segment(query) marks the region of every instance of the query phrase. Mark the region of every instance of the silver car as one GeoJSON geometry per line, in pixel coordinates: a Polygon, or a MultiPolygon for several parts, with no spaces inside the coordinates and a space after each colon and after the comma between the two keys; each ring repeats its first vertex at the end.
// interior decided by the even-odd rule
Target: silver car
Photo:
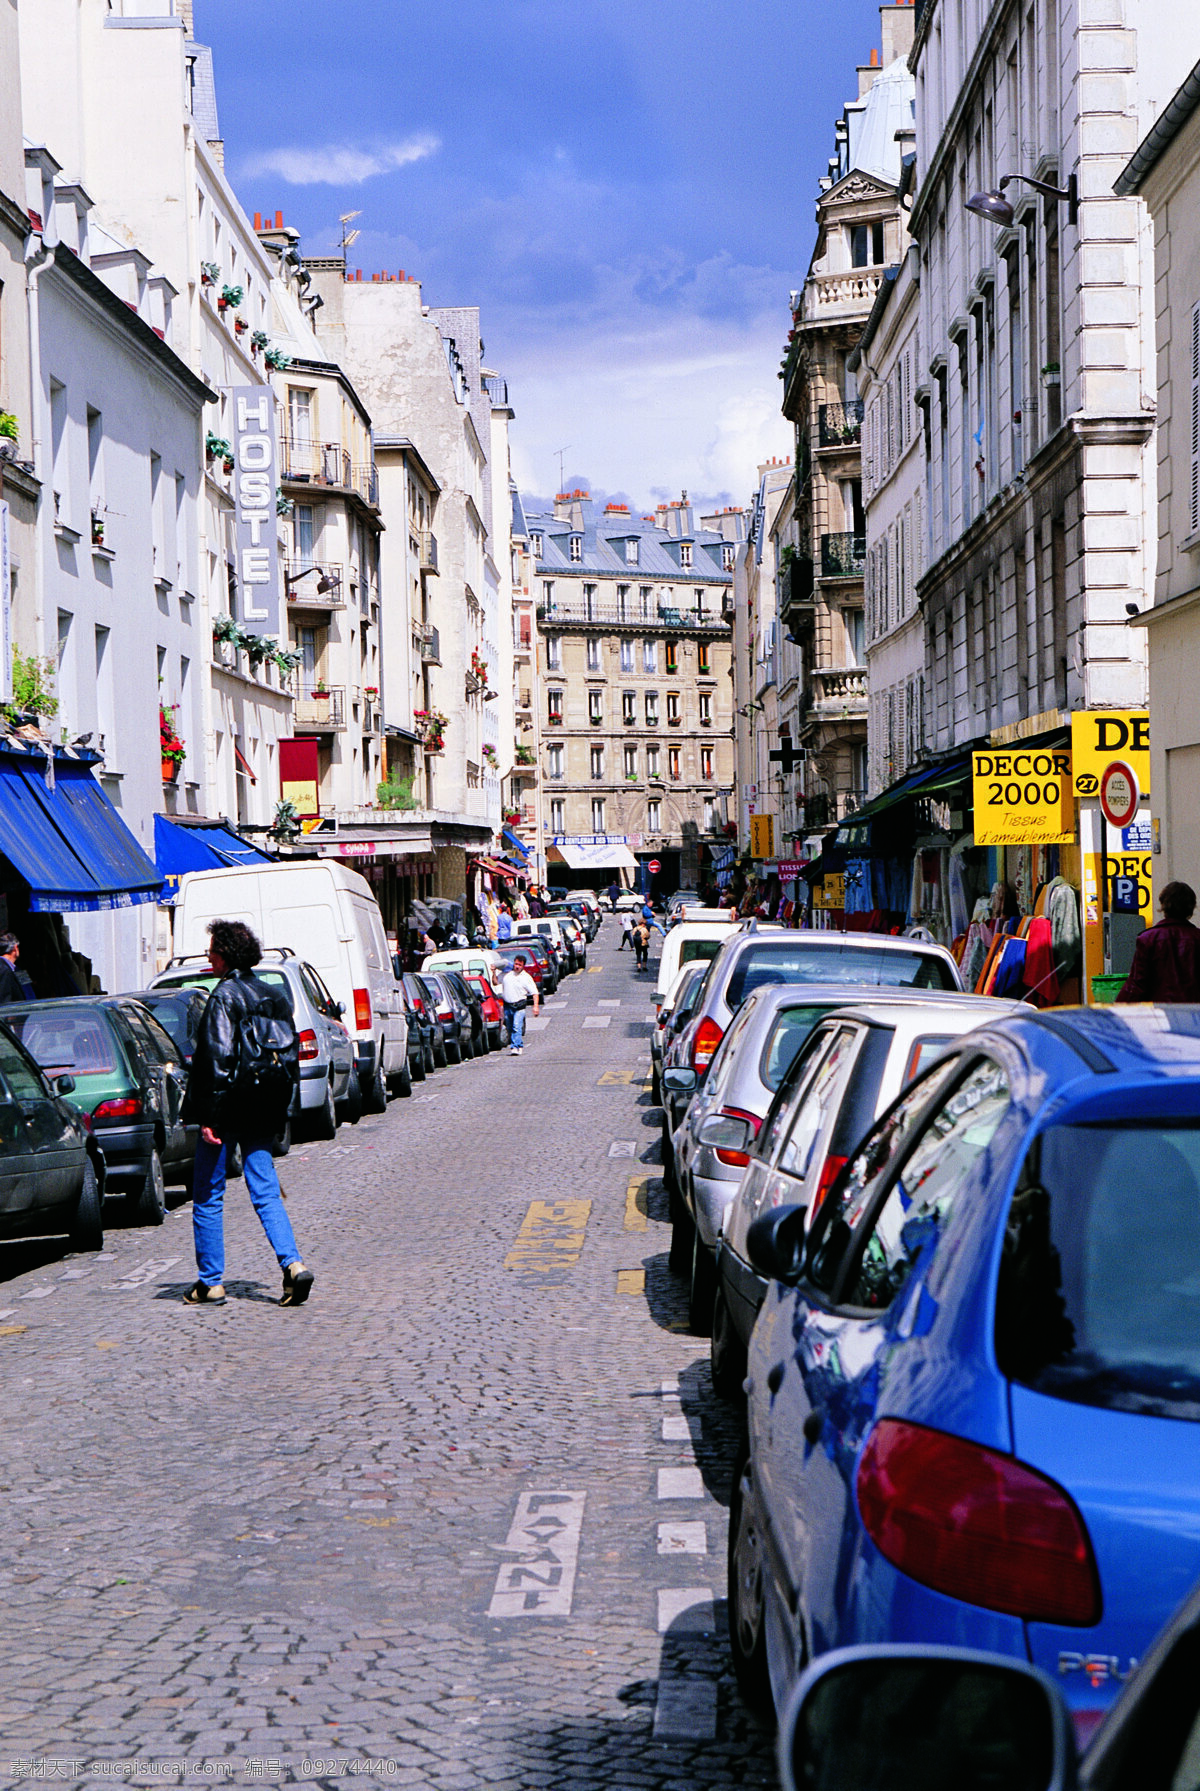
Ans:
{"type": "MultiPolygon", "coordinates": [[[[308,1135],[322,1140],[335,1138],[339,1120],[357,1121],[362,1111],[361,1091],[355,1070],[353,1041],[341,1018],[343,1009],[325,985],[318,971],[286,947],[264,948],[262,960],[253,973],[266,984],[287,988],[299,1037],[300,1119],[308,1135]]],[[[217,981],[206,956],[192,955],[172,959],[166,969],[151,981],[151,989],[190,987],[211,990],[217,981]]]]}

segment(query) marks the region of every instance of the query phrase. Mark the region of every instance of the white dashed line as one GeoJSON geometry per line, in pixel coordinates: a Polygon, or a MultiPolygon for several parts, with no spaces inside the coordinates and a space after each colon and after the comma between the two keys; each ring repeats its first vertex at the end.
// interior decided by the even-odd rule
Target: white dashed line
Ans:
{"type": "Polygon", "coordinates": [[[616,1140],[609,1147],[608,1156],[613,1159],[624,1158],[633,1158],[636,1154],[636,1142],[631,1140],[616,1140]]]}
{"type": "Polygon", "coordinates": [[[55,1291],[54,1286],[42,1286],[33,1288],[23,1293],[19,1297],[24,1300],[33,1300],[47,1297],[55,1291]]]}
{"type": "Polygon", "coordinates": [[[602,998],[597,1001],[598,1008],[619,1008],[622,1001],[618,998],[602,998]]]}
{"type": "Polygon", "coordinates": [[[695,1466],[675,1468],[660,1468],[657,1472],[657,1496],[660,1501],[678,1499],[700,1499],[704,1497],[704,1488],[701,1470],[695,1466]]]}
{"type": "Polygon", "coordinates": [[[703,1520],[659,1523],[657,1550],[659,1554],[671,1555],[676,1554],[707,1555],[707,1528],[703,1520]]]}
{"type": "Polygon", "coordinates": [[[526,1030],[530,1032],[544,1030],[550,1023],[548,1016],[529,1017],[526,1021],[526,1030]]]}
{"type": "Polygon", "coordinates": [[[598,1015],[586,1016],[582,1023],[584,1029],[602,1029],[610,1026],[612,1015],[598,1015]]]}
{"type": "Polygon", "coordinates": [[[711,1588],[706,1586],[659,1589],[657,1596],[657,1625],[659,1633],[694,1633],[711,1634],[715,1627],[714,1601],[711,1588]]]}
{"type": "Polygon", "coordinates": [[[677,1414],[669,1413],[662,1418],[662,1441],[667,1442],[691,1442],[691,1431],[688,1419],[681,1413],[677,1414]]]}

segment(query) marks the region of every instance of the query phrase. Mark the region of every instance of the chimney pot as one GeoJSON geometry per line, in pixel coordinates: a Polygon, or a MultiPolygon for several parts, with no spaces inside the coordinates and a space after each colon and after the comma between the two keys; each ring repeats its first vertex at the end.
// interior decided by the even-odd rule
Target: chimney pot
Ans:
{"type": "Polygon", "coordinates": [[[276,210],[275,219],[275,228],[280,230],[283,226],[283,215],[282,210],[276,210]]]}
{"type": "Polygon", "coordinates": [[[256,211],[254,215],[254,228],[256,232],[260,231],[262,228],[262,216],[261,212],[256,211]]]}
{"type": "Polygon", "coordinates": [[[879,64],[879,54],[878,49],[873,48],[870,53],[870,67],[874,68],[878,68],[879,64]]]}

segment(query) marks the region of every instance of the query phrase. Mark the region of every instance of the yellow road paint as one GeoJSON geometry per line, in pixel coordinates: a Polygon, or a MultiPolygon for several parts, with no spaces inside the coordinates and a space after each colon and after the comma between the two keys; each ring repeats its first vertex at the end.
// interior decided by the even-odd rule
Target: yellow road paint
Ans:
{"type": "Polygon", "coordinates": [[[643,1296],[645,1287],[645,1272],[643,1268],[621,1270],[617,1271],[617,1295],[631,1295],[635,1297],[643,1296]]]}
{"type": "Polygon", "coordinates": [[[530,1204],[513,1247],[504,1260],[504,1268],[538,1272],[546,1272],[577,1263],[583,1247],[591,1201],[566,1199],[559,1201],[535,1201],[530,1204]]]}
{"type": "Polygon", "coordinates": [[[632,1084],[637,1073],[631,1070],[623,1071],[610,1070],[602,1073],[598,1080],[597,1087],[616,1086],[628,1086],[632,1084]]]}
{"type": "Polygon", "coordinates": [[[0,1325],[0,1337],[5,1336],[14,1336],[22,1334],[26,1331],[28,1327],[22,1324],[14,1325],[0,1325]]]}
{"type": "Polygon", "coordinates": [[[120,1347],[117,1341],[99,1340],[95,1343],[97,1348],[103,1350],[111,1350],[120,1347]]]}
{"type": "Polygon", "coordinates": [[[589,966],[588,970],[590,974],[600,974],[604,966],[596,965],[594,966],[589,966]]]}
{"type": "Polygon", "coordinates": [[[646,1231],[648,1224],[648,1184],[652,1178],[648,1175],[640,1175],[632,1177],[627,1188],[624,1219],[624,1229],[634,1231],[646,1231]]]}

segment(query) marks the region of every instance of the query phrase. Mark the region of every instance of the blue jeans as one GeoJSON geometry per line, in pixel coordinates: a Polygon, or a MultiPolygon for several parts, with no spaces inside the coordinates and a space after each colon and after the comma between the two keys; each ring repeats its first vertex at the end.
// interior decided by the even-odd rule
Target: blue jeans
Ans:
{"type": "MultiPolygon", "coordinates": [[[[209,1287],[223,1282],[225,1264],[223,1222],[223,1205],[225,1190],[225,1144],[211,1145],[201,1136],[197,1143],[193,1181],[193,1225],[199,1280],[209,1287]]],[[[243,1141],[244,1176],[251,1200],[282,1270],[302,1259],[282,1198],[269,1141],[243,1141]]]]}
{"type": "Polygon", "coordinates": [[[525,1007],[513,1007],[505,1002],[504,1009],[505,1022],[510,1036],[510,1045],[515,1048],[522,1048],[525,1026],[525,1007]]]}

